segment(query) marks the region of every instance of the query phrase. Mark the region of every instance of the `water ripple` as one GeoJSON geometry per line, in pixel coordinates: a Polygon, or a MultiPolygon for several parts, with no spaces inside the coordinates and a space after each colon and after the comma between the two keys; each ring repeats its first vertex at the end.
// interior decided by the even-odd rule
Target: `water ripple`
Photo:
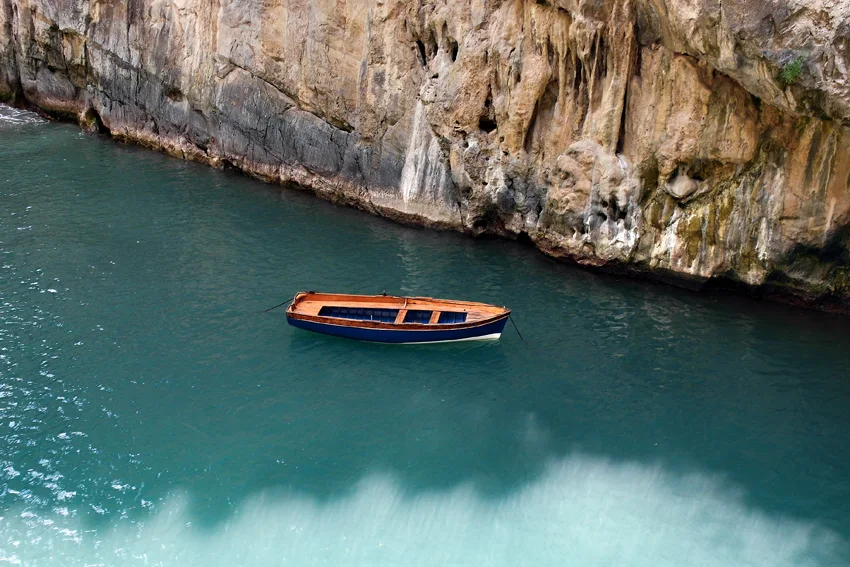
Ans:
{"type": "Polygon", "coordinates": [[[0,104],[0,129],[11,126],[15,126],[39,124],[44,124],[48,122],[33,112],[15,108],[0,104]]]}
{"type": "Polygon", "coordinates": [[[850,457],[844,447],[850,416],[848,320],[735,298],[701,295],[567,269],[515,244],[407,228],[292,191],[281,192],[250,180],[82,134],[71,126],[50,124],[0,108],[0,202],[0,560],[29,564],[267,564],[287,555],[297,564],[318,563],[326,547],[330,563],[513,564],[838,564],[850,535],[850,457]],[[465,298],[509,305],[527,343],[508,328],[500,342],[408,348],[351,342],[288,328],[282,312],[257,313],[305,289],[401,293],[465,298]],[[373,555],[375,541],[392,548],[391,554],[373,555]]]}

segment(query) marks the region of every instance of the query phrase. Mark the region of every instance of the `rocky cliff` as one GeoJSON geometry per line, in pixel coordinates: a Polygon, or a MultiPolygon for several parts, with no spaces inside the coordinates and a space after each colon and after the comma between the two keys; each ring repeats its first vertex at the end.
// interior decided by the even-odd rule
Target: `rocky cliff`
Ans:
{"type": "Polygon", "coordinates": [[[850,303],[850,2],[833,0],[0,0],[0,96],[79,120],[84,127],[218,166],[232,166],[272,182],[295,182],[325,197],[404,221],[529,240],[553,256],[591,265],[704,281],[736,282],[848,310],[850,303]]]}

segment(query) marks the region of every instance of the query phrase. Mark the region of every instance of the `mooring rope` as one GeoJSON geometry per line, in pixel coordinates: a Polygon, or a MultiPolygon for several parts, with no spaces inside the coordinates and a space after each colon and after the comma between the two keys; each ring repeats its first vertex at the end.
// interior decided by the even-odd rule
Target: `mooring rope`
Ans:
{"type": "Polygon", "coordinates": [[[278,308],[284,305],[292,304],[297,296],[297,293],[296,296],[294,296],[292,300],[286,301],[280,304],[266,310],[259,312],[262,313],[266,313],[273,310],[278,308]]]}
{"type": "Polygon", "coordinates": [[[523,337],[522,336],[516,324],[513,319],[512,314],[509,314],[509,318],[516,331],[518,335],[522,341],[523,342],[527,344],[523,337]]]}

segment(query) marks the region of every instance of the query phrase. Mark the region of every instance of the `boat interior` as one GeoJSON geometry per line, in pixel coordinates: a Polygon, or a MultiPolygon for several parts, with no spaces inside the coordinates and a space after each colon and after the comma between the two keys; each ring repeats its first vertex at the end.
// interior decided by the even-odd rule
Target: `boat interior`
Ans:
{"type": "Polygon", "coordinates": [[[371,321],[392,324],[447,325],[482,322],[510,312],[505,308],[481,303],[437,299],[420,297],[370,296],[327,294],[310,292],[298,294],[288,312],[309,316],[335,318],[356,321],[371,321]]]}

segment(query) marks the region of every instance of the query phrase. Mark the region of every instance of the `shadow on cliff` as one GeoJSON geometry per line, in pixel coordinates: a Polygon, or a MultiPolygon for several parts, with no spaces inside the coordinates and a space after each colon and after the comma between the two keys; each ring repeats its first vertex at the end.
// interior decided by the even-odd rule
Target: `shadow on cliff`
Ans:
{"type": "Polygon", "coordinates": [[[850,293],[850,223],[834,228],[821,247],[802,244],[796,246],[776,263],[778,267],[770,276],[764,286],[768,295],[774,294],[781,298],[797,299],[804,304],[813,304],[821,308],[850,312],[850,293]]]}

